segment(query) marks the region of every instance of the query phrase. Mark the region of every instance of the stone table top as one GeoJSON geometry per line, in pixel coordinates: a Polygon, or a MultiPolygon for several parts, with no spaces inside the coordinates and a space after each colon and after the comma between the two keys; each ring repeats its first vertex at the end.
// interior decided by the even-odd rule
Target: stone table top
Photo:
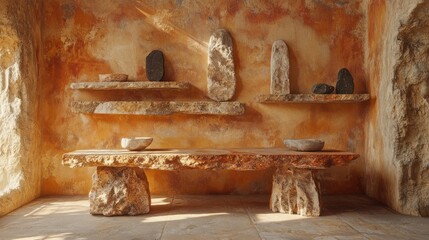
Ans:
{"type": "Polygon", "coordinates": [[[239,149],[148,149],[140,151],[116,150],[80,150],[64,154],[62,160],[63,165],[73,168],[82,167],[108,166],[113,167],[138,167],[146,169],[165,170],[194,169],[223,170],[236,170],[240,171],[255,170],[260,170],[273,167],[288,166],[295,168],[308,169],[325,169],[334,166],[338,166],[345,165],[359,157],[356,153],[326,150],[318,152],[300,152],[290,151],[284,148],[243,148],[239,149]]]}

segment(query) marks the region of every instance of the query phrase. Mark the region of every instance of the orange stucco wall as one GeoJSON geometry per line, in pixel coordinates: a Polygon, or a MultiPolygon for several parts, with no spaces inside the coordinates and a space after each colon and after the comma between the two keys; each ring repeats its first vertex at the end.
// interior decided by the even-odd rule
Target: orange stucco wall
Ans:
{"type": "MultiPolygon", "coordinates": [[[[335,1],[231,1],[227,0],[215,1],[114,1],[108,0],[80,1],[51,0],[43,2],[42,37],[43,52],[40,71],[40,123],[42,138],[42,194],[86,194],[89,190],[93,169],[69,169],[61,165],[61,154],[78,149],[99,148],[120,148],[120,137],[133,136],[154,136],[152,148],[221,147],[281,147],[283,138],[319,138],[326,141],[325,148],[353,151],[363,155],[365,142],[364,123],[367,104],[261,104],[254,101],[256,95],[269,93],[271,43],[282,38],[289,46],[291,86],[292,93],[309,93],[312,85],[321,82],[335,84],[337,72],[342,67],[348,67],[355,78],[355,93],[366,93],[365,39],[366,29],[365,7],[361,1],[348,1],[340,4],[335,1]],[[180,115],[164,116],[89,115],[70,113],[69,103],[73,100],[160,100],[183,99],[193,100],[206,99],[207,59],[207,43],[212,32],[219,28],[226,28],[234,40],[236,72],[238,86],[234,100],[246,103],[246,114],[237,117],[180,115]],[[163,50],[166,60],[166,81],[190,82],[194,86],[189,92],[152,92],[144,91],[122,92],[87,92],[72,90],[68,86],[72,82],[97,81],[98,73],[117,72],[130,74],[130,78],[145,81],[145,56],[154,49],[163,50]]],[[[227,171],[213,172],[191,170],[177,172],[147,171],[152,193],[265,193],[271,190],[271,171],[239,172],[227,171]]],[[[361,192],[365,159],[361,158],[349,166],[327,170],[321,175],[323,191],[329,193],[361,192]]]]}
{"type": "Polygon", "coordinates": [[[367,194],[383,202],[387,202],[389,198],[393,198],[392,190],[392,183],[389,176],[391,171],[386,171],[388,168],[385,163],[384,150],[384,143],[381,134],[380,126],[378,126],[380,103],[377,99],[378,94],[382,77],[382,68],[384,67],[383,56],[383,35],[385,34],[386,8],[386,4],[385,0],[370,1],[368,8],[368,42],[367,46],[369,55],[367,60],[369,76],[367,83],[371,93],[371,100],[366,122],[367,126],[366,155],[366,181],[365,186],[367,194]]]}

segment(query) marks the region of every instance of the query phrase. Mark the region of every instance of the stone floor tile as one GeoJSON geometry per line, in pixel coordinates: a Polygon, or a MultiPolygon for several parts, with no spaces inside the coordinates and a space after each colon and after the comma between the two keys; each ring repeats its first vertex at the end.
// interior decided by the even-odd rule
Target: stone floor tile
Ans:
{"type": "Polygon", "coordinates": [[[383,234],[364,234],[364,236],[371,240],[413,240],[423,240],[428,239],[428,236],[416,235],[412,234],[411,236],[410,234],[404,235],[400,235],[385,233],[383,234]]]}
{"type": "Polygon", "coordinates": [[[257,231],[245,212],[241,213],[231,213],[227,212],[211,213],[202,213],[200,212],[196,214],[190,210],[190,214],[183,214],[177,215],[173,218],[170,218],[165,227],[162,239],[250,239],[260,239],[257,231]]]}
{"type": "Polygon", "coordinates": [[[293,239],[311,239],[323,237],[337,237],[341,238],[355,236],[361,234],[349,226],[345,223],[338,219],[324,219],[320,217],[316,219],[314,218],[307,218],[291,220],[287,221],[269,222],[261,222],[256,224],[257,229],[261,234],[261,236],[265,236],[265,234],[270,234],[279,233],[279,235],[287,237],[293,239]]]}
{"type": "Polygon", "coordinates": [[[245,209],[243,208],[243,204],[241,198],[231,198],[228,196],[213,196],[213,198],[203,198],[200,196],[175,196],[172,202],[172,207],[176,212],[178,211],[187,213],[190,211],[196,213],[205,212],[209,213],[218,212],[238,212],[245,213],[245,209]]]}

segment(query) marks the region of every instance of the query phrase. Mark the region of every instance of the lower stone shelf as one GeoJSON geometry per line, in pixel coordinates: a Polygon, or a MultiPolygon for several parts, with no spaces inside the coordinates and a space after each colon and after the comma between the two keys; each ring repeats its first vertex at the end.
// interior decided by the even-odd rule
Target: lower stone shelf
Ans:
{"type": "Polygon", "coordinates": [[[370,99],[370,94],[285,94],[283,95],[261,95],[256,98],[257,101],[261,103],[353,103],[366,101],[370,99]]]}
{"type": "Polygon", "coordinates": [[[200,101],[190,102],[192,101],[108,101],[104,102],[92,101],[76,101],[71,103],[71,110],[76,113],[97,114],[109,114],[132,115],[168,115],[176,113],[203,115],[241,115],[245,113],[244,104],[237,102],[222,102],[200,101]]]}

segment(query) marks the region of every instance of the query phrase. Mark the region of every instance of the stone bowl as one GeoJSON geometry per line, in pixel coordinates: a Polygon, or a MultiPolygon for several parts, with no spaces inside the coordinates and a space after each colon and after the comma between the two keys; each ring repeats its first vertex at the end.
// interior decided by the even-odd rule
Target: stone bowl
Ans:
{"type": "Polygon", "coordinates": [[[131,138],[122,138],[121,140],[121,144],[122,148],[127,149],[133,151],[137,151],[142,150],[149,146],[152,143],[153,139],[152,137],[133,137],[131,138]]]}
{"type": "Polygon", "coordinates": [[[99,80],[102,82],[120,82],[127,81],[128,79],[128,75],[126,74],[99,74],[99,80]]]}
{"type": "Polygon", "coordinates": [[[286,147],[292,150],[299,151],[319,151],[323,149],[324,145],[324,141],[317,139],[286,139],[285,138],[284,143],[286,147]]]}

